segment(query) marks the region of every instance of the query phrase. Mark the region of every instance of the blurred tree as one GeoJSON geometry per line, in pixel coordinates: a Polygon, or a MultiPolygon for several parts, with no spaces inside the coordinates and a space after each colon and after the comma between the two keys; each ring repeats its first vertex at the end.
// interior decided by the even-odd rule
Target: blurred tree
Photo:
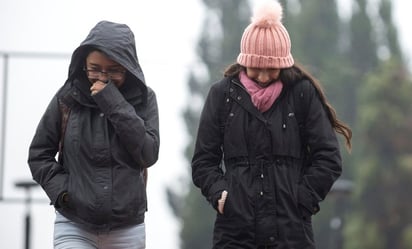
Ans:
{"type": "Polygon", "coordinates": [[[360,167],[356,167],[356,194],[354,198],[355,208],[350,216],[350,220],[347,224],[346,234],[348,239],[347,248],[355,249],[359,248],[370,249],[405,249],[412,248],[412,216],[410,211],[412,207],[412,202],[408,201],[408,194],[404,189],[411,189],[412,165],[412,106],[409,94],[412,90],[412,82],[411,73],[407,68],[399,45],[396,28],[393,23],[391,0],[381,0],[378,6],[378,13],[374,20],[377,45],[378,65],[366,74],[361,89],[359,99],[358,138],[357,163],[360,167]]]}
{"type": "Polygon", "coordinates": [[[370,74],[362,89],[360,98],[361,104],[359,119],[360,139],[360,148],[362,152],[362,159],[357,163],[362,166],[357,168],[356,181],[358,186],[356,194],[356,208],[348,225],[347,233],[350,238],[348,248],[378,249],[382,248],[401,249],[412,248],[412,212],[412,202],[408,200],[410,193],[406,189],[412,189],[412,126],[412,108],[410,96],[412,89],[412,82],[410,73],[406,69],[405,64],[397,59],[391,59],[382,64],[376,72],[370,74]]]}
{"type": "Polygon", "coordinates": [[[367,12],[367,0],[357,0],[354,2],[354,6],[352,10],[352,17],[350,21],[350,48],[349,53],[350,61],[356,70],[357,77],[362,78],[362,75],[376,68],[378,62],[377,51],[377,42],[378,42],[376,32],[373,27],[371,18],[367,12]]]}

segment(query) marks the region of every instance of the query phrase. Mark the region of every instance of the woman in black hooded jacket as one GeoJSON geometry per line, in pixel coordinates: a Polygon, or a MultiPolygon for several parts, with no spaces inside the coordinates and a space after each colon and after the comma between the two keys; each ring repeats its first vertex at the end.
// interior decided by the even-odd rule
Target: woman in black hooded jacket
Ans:
{"type": "Polygon", "coordinates": [[[288,33],[280,21],[282,16],[282,8],[278,2],[272,1],[256,11],[251,23],[244,31],[241,42],[241,50],[236,63],[226,69],[224,78],[211,87],[201,114],[194,154],[192,160],[192,174],[193,182],[216,210],[217,214],[214,228],[213,249],[267,249],[314,249],[315,245],[312,229],[311,216],[319,212],[319,202],[325,198],[332,185],[341,174],[342,166],[339,144],[335,132],[342,134],[345,138],[349,149],[352,134],[350,128],[337,119],[334,109],[329,105],[317,80],[295,63],[290,51],[291,45],[288,33]]]}
{"type": "Polygon", "coordinates": [[[156,96],[152,89],[146,85],[143,73],[138,61],[133,33],[127,25],[102,20],[90,32],[87,37],[73,53],[66,82],[52,99],[39,123],[30,147],[28,161],[33,178],[44,189],[56,211],[56,218],[54,230],[54,248],[145,248],[145,232],[144,217],[147,210],[147,203],[145,183],[145,171],[157,161],[159,149],[159,122],[156,96]],[[59,151],[59,160],[54,159],[59,151]]]}

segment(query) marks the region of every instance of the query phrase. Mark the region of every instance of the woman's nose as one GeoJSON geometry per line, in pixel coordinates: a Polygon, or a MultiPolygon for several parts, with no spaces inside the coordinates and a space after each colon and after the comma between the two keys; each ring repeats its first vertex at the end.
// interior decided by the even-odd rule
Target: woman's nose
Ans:
{"type": "Polygon", "coordinates": [[[100,79],[98,80],[106,83],[109,81],[109,77],[107,73],[105,72],[101,72],[98,79],[100,79]]]}
{"type": "Polygon", "coordinates": [[[263,71],[259,72],[259,74],[257,80],[261,83],[268,83],[270,81],[270,77],[267,71],[263,71]]]}

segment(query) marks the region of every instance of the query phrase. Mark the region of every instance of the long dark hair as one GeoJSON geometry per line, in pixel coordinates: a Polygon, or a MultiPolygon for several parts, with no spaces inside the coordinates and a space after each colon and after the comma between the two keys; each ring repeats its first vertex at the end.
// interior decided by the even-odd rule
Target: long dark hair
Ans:
{"type": "MultiPolygon", "coordinates": [[[[350,152],[352,146],[351,144],[352,132],[349,126],[337,118],[337,114],[334,108],[328,101],[325,94],[323,89],[318,79],[317,79],[306,70],[304,69],[302,65],[295,63],[292,67],[283,69],[281,69],[279,77],[282,82],[286,85],[291,85],[296,82],[305,79],[309,80],[313,85],[317,91],[320,99],[323,104],[326,108],[327,113],[330,121],[335,131],[340,134],[345,138],[347,148],[350,152]]],[[[227,77],[237,76],[240,72],[245,70],[247,68],[237,63],[229,65],[224,72],[224,76],[227,77]]]]}

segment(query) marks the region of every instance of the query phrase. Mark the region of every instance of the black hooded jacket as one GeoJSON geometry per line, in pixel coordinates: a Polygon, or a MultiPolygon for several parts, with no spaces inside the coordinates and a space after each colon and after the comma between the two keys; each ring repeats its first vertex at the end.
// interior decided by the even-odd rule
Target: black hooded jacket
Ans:
{"type": "Polygon", "coordinates": [[[338,140],[322,103],[314,86],[307,79],[294,83],[293,87],[285,87],[282,93],[269,110],[262,113],[254,106],[249,95],[237,77],[227,77],[212,86],[207,97],[201,116],[192,164],[192,175],[194,183],[215,209],[223,189],[228,191],[223,214],[218,213],[214,228],[213,249],[229,249],[241,248],[255,249],[258,245],[281,249],[315,249],[311,221],[311,216],[319,211],[319,202],[325,198],[332,185],[341,174],[342,164],[338,140]],[[223,157],[224,167],[220,166],[223,157]],[[310,147],[310,154],[305,148],[310,147]],[[303,99],[301,103],[296,96],[303,99]],[[230,106],[226,113],[226,105],[230,106]]]}
{"type": "Polygon", "coordinates": [[[81,224],[86,228],[99,231],[104,231],[144,222],[144,214],[147,209],[147,201],[143,173],[144,169],[153,165],[158,160],[159,144],[159,125],[157,101],[155,94],[145,83],[145,79],[137,58],[134,35],[127,25],[104,21],[100,21],[90,32],[88,36],[73,53],[66,82],[50,102],[39,124],[29,149],[29,157],[28,161],[34,180],[40,184],[58,211],[71,220],[81,224]],[[90,95],[90,84],[83,69],[88,53],[96,49],[104,53],[111,59],[117,62],[127,69],[126,80],[119,89],[110,81],[98,94],[90,95]],[[62,115],[59,105],[60,100],[71,109],[64,135],[64,146],[62,150],[62,161],[55,160],[61,138],[62,115]],[[62,193],[68,193],[68,202],[60,207],[58,200],[62,193]]]}

